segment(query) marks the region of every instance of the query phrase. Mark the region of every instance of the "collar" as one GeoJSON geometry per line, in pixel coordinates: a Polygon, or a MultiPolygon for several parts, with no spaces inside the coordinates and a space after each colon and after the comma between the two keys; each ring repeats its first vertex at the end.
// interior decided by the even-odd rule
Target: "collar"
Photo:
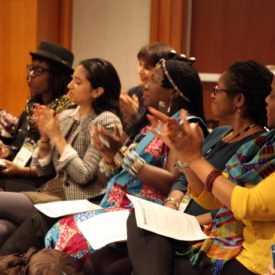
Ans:
{"type": "Polygon", "coordinates": [[[81,117],[79,111],[79,107],[80,109],[79,105],[70,115],[70,116],[72,119],[77,121],[80,122],[82,118],[81,117]]]}
{"type": "Polygon", "coordinates": [[[80,107],[78,106],[70,115],[71,118],[76,121],[80,123],[87,117],[89,116],[90,118],[90,116],[94,117],[95,115],[95,113],[92,109],[91,112],[89,114],[82,116],[80,115],[79,111],[80,107]]]}

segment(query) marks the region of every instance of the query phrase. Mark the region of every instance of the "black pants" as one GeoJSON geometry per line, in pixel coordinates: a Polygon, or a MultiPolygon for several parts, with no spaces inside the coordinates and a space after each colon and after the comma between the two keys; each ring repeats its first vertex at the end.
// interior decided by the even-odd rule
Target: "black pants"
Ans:
{"type": "Polygon", "coordinates": [[[29,178],[25,177],[7,176],[1,175],[0,182],[0,188],[4,190],[5,191],[12,192],[31,191],[35,191],[44,183],[51,179],[53,177],[31,177],[29,178]]]}
{"type": "Polygon", "coordinates": [[[8,239],[2,246],[0,250],[0,256],[11,254],[16,252],[21,253],[25,252],[31,247],[41,248],[40,249],[44,248],[44,239],[46,234],[51,227],[58,219],[49,218],[38,211],[35,208],[33,214],[22,223],[8,239]]]}
{"type": "MultiPolygon", "coordinates": [[[[189,243],[187,242],[176,241],[139,228],[137,227],[134,210],[129,216],[127,223],[127,237],[128,251],[135,275],[200,275],[212,275],[213,273],[212,266],[207,257],[201,267],[193,267],[190,263],[189,259],[182,257],[175,257],[174,253],[175,249],[182,251],[189,248],[189,243]]],[[[221,274],[224,275],[240,274],[245,275],[255,274],[244,267],[244,266],[234,259],[226,263],[221,274]]]]}
{"type": "Polygon", "coordinates": [[[127,239],[128,251],[135,275],[172,275],[174,256],[174,251],[172,246],[170,240],[164,237],[139,228],[137,227],[135,215],[134,210],[129,216],[127,223],[127,239]]]}
{"type": "MultiPolygon", "coordinates": [[[[22,253],[27,251],[31,246],[38,248],[44,248],[44,239],[46,234],[49,230],[59,219],[57,218],[51,218],[34,209],[32,214],[21,224],[2,246],[0,250],[0,256],[6,255],[17,252],[22,253]]],[[[95,203],[99,203],[102,199],[103,195],[97,197],[89,200],[95,203]]]]}
{"type": "MultiPolygon", "coordinates": [[[[181,274],[188,275],[212,275],[213,273],[212,268],[214,268],[210,265],[201,267],[201,268],[191,266],[189,260],[186,258],[178,258],[175,260],[174,267],[174,275],[183,275],[181,274]]],[[[222,270],[221,275],[231,275],[235,274],[246,275],[254,275],[256,274],[252,272],[248,270],[248,269],[235,259],[233,259],[226,263],[222,270]]]]}
{"type": "Polygon", "coordinates": [[[94,253],[85,261],[83,269],[84,274],[91,275],[130,275],[132,271],[132,268],[130,260],[128,256],[127,248],[126,243],[119,243],[107,246],[106,246],[98,250],[94,253]]]}

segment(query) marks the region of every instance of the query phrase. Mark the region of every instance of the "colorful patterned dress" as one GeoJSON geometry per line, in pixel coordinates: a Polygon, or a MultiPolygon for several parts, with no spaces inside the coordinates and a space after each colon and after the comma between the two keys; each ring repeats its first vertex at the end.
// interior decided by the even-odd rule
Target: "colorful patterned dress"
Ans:
{"type": "MultiPolygon", "coordinates": [[[[54,248],[63,251],[77,259],[79,259],[82,264],[85,260],[94,250],[82,235],[77,226],[77,222],[82,221],[99,214],[110,211],[118,211],[122,209],[132,209],[133,206],[125,194],[131,194],[161,204],[163,203],[164,197],[159,191],[151,187],[137,178],[132,176],[124,170],[118,172],[108,181],[106,194],[102,200],[100,205],[103,209],[67,216],[58,221],[50,230],[47,234],[45,240],[45,244],[47,248],[54,248]]],[[[135,149],[144,160],[149,164],[161,167],[165,166],[168,150],[161,140],[156,137],[145,127],[141,133],[142,138],[135,149]]]]}

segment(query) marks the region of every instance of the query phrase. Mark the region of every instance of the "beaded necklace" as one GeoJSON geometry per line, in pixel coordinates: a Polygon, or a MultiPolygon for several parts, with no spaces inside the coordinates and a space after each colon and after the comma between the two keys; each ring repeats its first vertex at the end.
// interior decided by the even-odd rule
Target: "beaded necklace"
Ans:
{"type": "Polygon", "coordinates": [[[248,131],[252,128],[255,127],[255,123],[253,123],[249,125],[245,128],[239,132],[234,136],[227,141],[226,143],[228,143],[234,139],[238,138],[239,137],[248,131]]]}
{"type": "MultiPolygon", "coordinates": [[[[53,110],[57,113],[59,113],[62,111],[67,109],[68,108],[73,106],[74,105],[70,100],[66,93],[65,95],[59,97],[55,99],[47,105],[47,107],[53,110]]],[[[35,102],[31,97],[30,99],[28,99],[26,104],[25,109],[27,120],[28,122],[32,122],[31,115],[32,117],[32,110],[31,112],[32,107],[35,102]]]]}
{"type": "Polygon", "coordinates": [[[236,135],[231,138],[226,142],[222,142],[225,136],[223,136],[219,143],[217,143],[210,147],[208,151],[206,153],[204,157],[209,157],[209,156],[214,150],[215,148],[217,152],[217,149],[221,150],[220,149],[222,148],[227,144],[231,142],[232,140],[237,138],[241,136],[254,127],[255,127],[255,125],[257,124],[253,123],[249,125],[245,128],[236,134],[236,135]],[[220,143],[220,144],[222,145],[218,146],[216,145],[220,143]]]}

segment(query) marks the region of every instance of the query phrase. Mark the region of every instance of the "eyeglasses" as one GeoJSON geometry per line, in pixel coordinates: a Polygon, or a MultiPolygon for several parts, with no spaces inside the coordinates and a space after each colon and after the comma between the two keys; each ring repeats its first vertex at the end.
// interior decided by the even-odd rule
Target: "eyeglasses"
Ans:
{"type": "Polygon", "coordinates": [[[160,63],[160,65],[163,70],[164,74],[173,88],[178,94],[180,96],[185,100],[188,102],[190,102],[190,99],[181,92],[169,74],[169,73],[166,67],[166,61],[165,59],[161,59],[158,63],[159,65],[160,63]]]}
{"type": "Polygon", "coordinates": [[[34,73],[34,76],[39,76],[45,72],[45,71],[49,71],[49,69],[44,68],[37,66],[35,66],[31,64],[30,64],[26,66],[26,70],[28,74],[32,72],[34,73]]]}
{"type": "Polygon", "coordinates": [[[217,95],[217,93],[222,91],[227,92],[231,91],[230,90],[223,88],[218,88],[218,86],[214,86],[212,90],[213,94],[216,95],[217,95]]]}

